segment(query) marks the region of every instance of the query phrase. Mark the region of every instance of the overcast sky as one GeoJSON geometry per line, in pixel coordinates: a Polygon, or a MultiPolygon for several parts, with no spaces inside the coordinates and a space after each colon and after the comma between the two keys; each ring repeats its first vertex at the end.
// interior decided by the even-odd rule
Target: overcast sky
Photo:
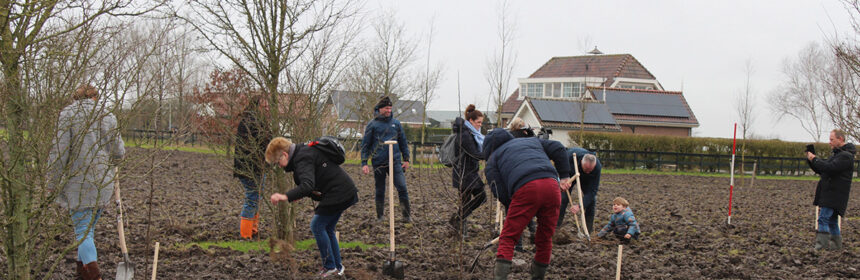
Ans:
{"type": "MultiPolygon", "coordinates": [[[[733,105],[735,98],[744,86],[746,61],[750,60],[754,70],[750,80],[756,97],[756,122],[749,127],[753,133],[762,137],[794,141],[810,141],[811,137],[800,129],[796,121],[787,119],[777,122],[767,103],[767,96],[784,79],[781,70],[784,59],[794,56],[812,41],[822,43],[827,37],[851,35],[850,16],[840,1],[636,1],[511,1],[511,12],[517,22],[514,48],[517,58],[511,83],[511,92],[517,87],[515,79],[527,77],[552,57],[582,55],[596,45],[605,54],[630,53],[658,78],[665,90],[682,91],[701,125],[693,130],[694,136],[731,138],[733,124],[738,118],[733,105]]],[[[431,60],[444,64],[444,81],[438,89],[438,99],[429,106],[433,110],[457,110],[457,76],[459,72],[462,105],[477,103],[480,110],[486,108],[489,89],[484,75],[487,61],[499,44],[497,36],[498,1],[428,1],[368,0],[364,9],[371,14],[381,10],[392,10],[413,36],[422,37],[427,33],[432,18],[436,18],[431,60]]]]}

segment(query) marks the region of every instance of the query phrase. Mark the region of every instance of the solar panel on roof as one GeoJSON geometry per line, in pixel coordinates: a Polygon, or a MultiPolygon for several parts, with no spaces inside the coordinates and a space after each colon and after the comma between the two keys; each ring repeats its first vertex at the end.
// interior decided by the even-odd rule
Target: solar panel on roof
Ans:
{"type": "MultiPolygon", "coordinates": [[[[551,100],[532,99],[531,103],[539,117],[544,121],[555,122],[565,122],[576,123],[580,122],[581,114],[581,107],[582,103],[578,102],[551,100]]],[[[608,124],[615,125],[616,121],[605,104],[599,103],[585,103],[585,118],[584,123],[595,124],[608,124]]]]}
{"type": "MultiPolygon", "coordinates": [[[[680,95],[670,94],[664,94],[644,93],[628,91],[606,90],[606,102],[610,111],[614,114],[620,114],[654,116],[671,117],[689,118],[690,114],[680,95]]],[[[602,91],[597,91],[598,95],[602,95],[602,91]]]]}

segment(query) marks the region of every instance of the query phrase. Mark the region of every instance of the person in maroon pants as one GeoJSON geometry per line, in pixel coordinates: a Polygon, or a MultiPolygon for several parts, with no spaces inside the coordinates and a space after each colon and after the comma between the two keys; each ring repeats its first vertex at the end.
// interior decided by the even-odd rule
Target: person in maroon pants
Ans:
{"type": "Polygon", "coordinates": [[[509,209],[500,236],[494,273],[495,279],[506,279],[511,270],[514,246],[521,236],[524,229],[533,217],[537,218],[538,226],[535,236],[536,253],[531,268],[531,279],[544,279],[550,261],[552,246],[552,237],[555,231],[561,202],[561,194],[559,186],[559,174],[563,175],[561,187],[565,189],[571,187],[566,177],[570,169],[568,155],[564,146],[557,141],[534,138],[516,138],[504,129],[498,128],[490,132],[484,139],[483,155],[487,160],[484,171],[491,190],[496,198],[509,209]]]}

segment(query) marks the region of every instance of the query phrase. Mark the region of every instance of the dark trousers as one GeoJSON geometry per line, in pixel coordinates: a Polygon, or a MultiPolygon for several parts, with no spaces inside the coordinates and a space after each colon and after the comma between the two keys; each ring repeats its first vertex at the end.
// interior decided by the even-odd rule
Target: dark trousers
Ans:
{"type": "MultiPolygon", "coordinates": [[[[595,202],[596,198],[585,196],[583,197],[584,211],[586,224],[589,234],[594,234],[594,229],[593,224],[595,212],[595,202]]],[[[560,211],[557,223],[557,228],[562,226],[565,215],[568,211],[569,200],[566,193],[562,193],[560,211]]],[[[572,218],[578,218],[577,216],[572,218]]],[[[570,194],[573,195],[573,193],[570,194]]]]}
{"type": "MultiPolygon", "coordinates": [[[[389,171],[388,165],[381,165],[379,166],[373,165],[373,170],[375,182],[375,201],[384,203],[385,199],[385,194],[387,187],[387,178],[389,171]]],[[[399,161],[395,161],[393,173],[394,177],[394,185],[398,193],[399,201],[408,201],[408,192],[406,186],[406,182],[403,169],[399,161]]]]}
{"type": "Polygon", "coordinates": [[[561,198],[559,184],[555,178],[544,178],[528,182],[515,192],[509,207],[500,238],[497,255],[497,259],[512,260],[514,246],[520,238],[524,229],[533,217],[537,217],[538,226],[535,236],[536,253],[534,259],[537,263],[549,264],[551,256],[552,244],[552,237],[555,232],[561,198]]]}
{"type": "Polygon", "coordinates": [[[466,218],[471,215],[472,212],[483,204],[486,200],[487,195],[483,188],[474,188],[470,189],[460,190],[461,200],[461,212],[459,216],[461,221],[465,221],[466,218]]]}

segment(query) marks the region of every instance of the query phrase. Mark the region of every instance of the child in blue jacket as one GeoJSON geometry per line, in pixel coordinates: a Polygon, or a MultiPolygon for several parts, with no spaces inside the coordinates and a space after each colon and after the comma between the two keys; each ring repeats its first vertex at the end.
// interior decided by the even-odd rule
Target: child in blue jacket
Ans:
{"type": "Polygon", "coordinates": [[[613,201],[613,207],[612,205],[613,214],[611,214],[609,223],[601,229],[597,236],[603,238],[607,233],[611,232],[624,243],[628,242],[632,239],[638,239],[640,232],[639,224],[636,220],[632,211],[629,207],[629,202],[625,199],[621,197],[616,197],[613,201]]]}

